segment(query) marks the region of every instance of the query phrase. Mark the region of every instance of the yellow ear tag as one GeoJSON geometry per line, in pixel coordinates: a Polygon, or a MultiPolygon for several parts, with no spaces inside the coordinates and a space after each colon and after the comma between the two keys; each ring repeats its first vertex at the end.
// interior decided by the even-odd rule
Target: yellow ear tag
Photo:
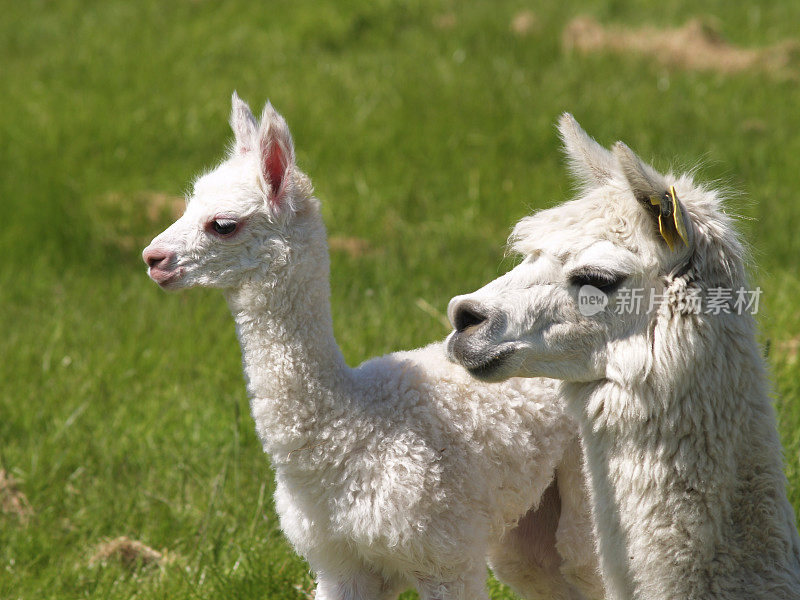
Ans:
{"type": "Polygon", "coordinates": [[[673,219],[676,232],[687,247],[689,244],[688,233],[685,227],[685,223],[682,211],[681,204],[678,200],[674,186],[670,186],[669,192],[673,205],[673,219]]]}
{"type": "Polygon", "coordinates": [[[682,212],[674,187],[670,186],[669,190],[663,197],[653,196],[650,197],[651,204],[659,207],[660,212],[658,218],[659,231],[671,251],[675,250],[676,243],[680,238],[688,247],[688,235],[684,224],[682,212]]]}

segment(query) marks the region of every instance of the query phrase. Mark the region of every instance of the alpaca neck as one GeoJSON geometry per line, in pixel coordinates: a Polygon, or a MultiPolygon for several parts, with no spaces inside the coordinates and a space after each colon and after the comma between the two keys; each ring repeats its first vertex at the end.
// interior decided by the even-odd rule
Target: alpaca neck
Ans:
{"type": "Polygon", "coordinates": [[[315,381],[323,384],[341,377],[341,373],[346,370],[345,362],[334,336],[327,289],[312,280],[300,289],[292,289],[293,293],[282,294],[278,305],[269,301],[242,306],[239,302],[232,302],[231,306],[242,351],[244,369],[251,398],[281,397],[287,390],[315,381]]]}
{"type": "Polygon", "coordinates": [[[330,307],[329,272],[327,247],[323,229],[304,243],[302,257],[290,255],[286,265],[280,273],[257,278],[228,293],[227,298],[236,324],[237,334],[241,345],[244,371],[257,431],[267,452],[283,454],[314,440],[313,426],[321,426],[326,413],[320,406],[345,395],[343,391],[349,383],[350,373],[334,337],[330,307]]]}
{"type": "MultiPolygon", "coordinates": [[[[565,384],[564,390],[580,422],[592,490],[596,526],[611,598],[713,597],[711,580],[733,579],[749,568],[746,564],[736,564],[737,573],[703,571],[720,552],[774,556],[775,564],[784,560],[778,546],[797,543],[793,523],[785,530],[784,514],[757,522],[736,511],[758,513],[759,505],[780,506],[779,512],[791,512],[785,497],[780,449],[763,368],[750,319],[721,318],[713,327],[715,335],[702,339],[687,329],[679,338],[692,341],[693,356],[679,356],[685,364],[666,364],[677,356],[656,347],[655,365],[649,377],[631,389],[607,381],[590,384],[565,384]],[[759,547],[731,549],[743,539],[766,539],[759,547]],[[740,491],[752,485],[753,492],[740,491]]],[[[662,340],[678,339],[663,335],[662,340]]]]}

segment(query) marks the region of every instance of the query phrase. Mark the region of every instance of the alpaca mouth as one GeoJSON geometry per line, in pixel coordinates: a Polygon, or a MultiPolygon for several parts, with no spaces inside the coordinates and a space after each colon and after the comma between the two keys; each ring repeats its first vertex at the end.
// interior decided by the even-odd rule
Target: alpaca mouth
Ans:
{"type": "Polygon", "coordinates": [[[475,340],[476,336],[454,330],[448,337],[446,344],[447,354],[449,360],[462,366],[476,379],[489,382],[504,380],[512,376],[512,372],[518,365],[518,361],[513,359],[517,349],[516,344],[512,343],[495,344],[482,340],[475,340]]]}
{"type": "Polygon", "coordinates": [[[514,353],[514,349],[509,348],[502,350],[486,361],[480,364],[476,365],[465,366],[470,375],[480,380],[490,382],[495,382],[504,380],[509,377],[508,370],[509,359],[514,353]]]}
{"type": "Polygon", "coordinates": [[[155,267],[151,267],[148,272],[148,274],[152,280],[158,284],[161,288],[168,289],[174,287],[182,277],[184,273],[183,269],[166,270],[155,267]]]}

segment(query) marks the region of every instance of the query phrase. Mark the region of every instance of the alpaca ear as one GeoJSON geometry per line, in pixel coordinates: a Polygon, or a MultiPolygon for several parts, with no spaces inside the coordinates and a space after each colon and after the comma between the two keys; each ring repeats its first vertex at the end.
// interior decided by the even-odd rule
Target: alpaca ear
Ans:
{"type": "Polygon", "coordinates": [[[268,195],[270,202],[279,206],[285,199],[286,192],[290,178],[289,173],[295,164],[293,143],[287,123],[268,101],[264,109],[257,137],[258,141],[259,163],[262,182],[269,191],[268,195]]]}
{"type": "Polygon", "coordinates": [[[655,210],[649,201],[652,196],[662,196],[668,189],[665,178],[652,167],[644,162],[623,142],[619,141],[613,145],[613,153],[616,158],[618,166],[636,199],[650,210],[655,210]]]}
{"type": "Polygon", "coordinates": [[[255,142],[258,125],[248,105],[240,99],[235,90],[232,95],[232,110],[230,120],[231,127],[234,133],[235,138],[234,152],[241,154],[253,150],[255,142]]]}
{"type": "Polygon", "coordinates": [[[688,214],[678,197],[675,187],[668,185],[664,177],[652,167],[644,162],[623,142],[619,141],[612,148],[619,167],[635,198],[647,211],[651,216],[659,234],[672,252],[684,246],[691,249],[693,245],[693,227],[688,214]]]}
{"type": "Polygon", "coordinates": [[[588,184],[603,183],[610,179],[614,171],[615,163],[612,154],[598,143],[585,132],[570,113],[563,113],[559,119],[558,128],[572,172],[583,182],[588,184]]]}

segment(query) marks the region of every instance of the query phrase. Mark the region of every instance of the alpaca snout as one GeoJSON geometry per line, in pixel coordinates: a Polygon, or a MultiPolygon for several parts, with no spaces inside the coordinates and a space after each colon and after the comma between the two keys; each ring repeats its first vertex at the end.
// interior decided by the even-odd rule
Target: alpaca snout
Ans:
{"type": "Polygon", "coordinates": [[[142,257],[144,261],[148,266],[148,274],[154,281],[160,285],[164,285],[168,283],[172,280],[179,274],[176,269],[177,263],[177,257],[176,253],[165,248],[156,246],[149,246],[142,252],[142,257]]]}
{"type": "Polygon", "coordinates": [[[496,366],[503,362],[510,352],[508,348],[501,348],[498,343],[505,328],[506,319],[503,314],[467,296],[453,298],[448,308],[448,315],[454,328],[447,341],[447,352],[450,360],[458,363],[470,370],[482,373],[487,370],[487,366],[496,366]]]}
{"type": "Polygon", "coordinates": [[[456,296],[449,302],[447,313],[454,330],[447,338],[447,355],[451,361],[467,366],[471,363],[470,357],[473,353],[471,349],[471,339],[472,335],[486,319],[485,313],[479,310],[476,303],[465,296],[456,296]]]}
{"type": "Polygon", "coordinates": [[[475,330],[488,321],[490,314],[486,307],[482,306],[477,302],[473,300],[456,298],[449,304],[448,311],[450,320],[455,330],[460,334],[475,330]]]}

